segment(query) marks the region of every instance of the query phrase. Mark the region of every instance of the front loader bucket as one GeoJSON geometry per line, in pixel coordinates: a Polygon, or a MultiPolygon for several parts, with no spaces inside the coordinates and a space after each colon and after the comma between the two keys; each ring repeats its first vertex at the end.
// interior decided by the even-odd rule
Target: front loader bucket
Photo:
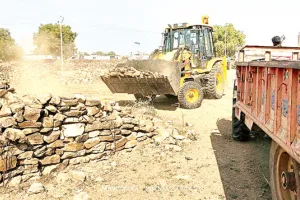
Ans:
{"type": "Polygon", "coordinates": [[[168,94],[177,95],[180,85],[180,76],[181,78],[180,68],[177,62],[173,62],[162,60],[146,60],[140,61],[134,60],[126,63],[117,65],[116,70],[126,67],[128,69],[133,68],[141,72],[145,72],[146,75],[135,75],[123,73],[114,74],[110,73],[101,77],[103,81],[108,87],[112,93],[122,93],[135,94],[139,93],[145,96],[155,94],[153,95],[157,95],[168,94]]]}

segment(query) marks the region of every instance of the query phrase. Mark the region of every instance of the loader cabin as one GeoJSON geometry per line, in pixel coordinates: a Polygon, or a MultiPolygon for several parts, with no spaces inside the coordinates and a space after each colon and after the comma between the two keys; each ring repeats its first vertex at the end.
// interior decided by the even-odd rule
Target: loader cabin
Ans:
{"type": "Polygon", "coordinates": [[[170,52],[179,48],[180,47],[188,47],[193,53],[196,56],[200,59],[209,59],[215,56],[215,52],[214,48],[212,35],[213,27],[208,25],[208,17],[202,17],[202,24],[188,25],[187,23],[175,24],[173,26],[169,25],[170,26],[164,30],[166,31],[162,34],[163,36],[162,43],[162,51],[165,53],[170,52]]]}

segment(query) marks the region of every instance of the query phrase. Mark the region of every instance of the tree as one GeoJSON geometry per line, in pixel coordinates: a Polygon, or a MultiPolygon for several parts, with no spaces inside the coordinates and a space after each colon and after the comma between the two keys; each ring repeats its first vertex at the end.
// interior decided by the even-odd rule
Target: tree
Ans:
{"type": "Polygon", "coordinates": [[[11,36],[11,34],[9,30],[8,29],[0,28],[0,60],[5,61],[17,60],[21,58],[23,54],[23,51],[21,47],[16,44],[14,39],[11,36]]]}
{"type": "Polygon", "coordinates": [[[90,56],[90,54],[86,52],[80,52],[82,51],[78,52],[79,59],[83,59],[85,55],[86,56],[90,56]]]}
{"type": "Polygon", "coordinates": [[[115,56],[117,54],[113,51],[111,51],[106,54],[109,56],[115,56]]]}
{"type": "Polygon", "coordinates": [[[101,51],[96,51],[98,52],[94,52],[90,55],[94,55],[103,56],[105,55],[105,53],[101,51]]]}
{"type": "Polygon", "coordinates": [[[106,56],[113,56],[117,54],[113,51],[108,52],[96,51],[98,52],[93,52],[91,55],[106,56]]]}
{"type": "MultiPolygon", "coordinates": [[[[60,56],[61,49],[60,32],[60,25],[58,24],[41,24],[38,29],[38,32],[33,34],[33,39],[34,45],[36,45],[35,53],[40,54],[49,54],[54,56],[55,57],[60,56]]],[[[68,58],[72,56],[77,50],[75,44],[75,40],[78,34],[77,33],[72,31],[70,26],[66,25],[62,25],[63,54],[64,58],[68,58]]]]}
{"type": "Polygon", "coordinates": [[[225,30],[226,32],[226,52],[227,56],[232,57],[234,56],[238,46],[243,46],[245,43],[246,35],[241,31],[234,28],[233,24],[229,23],[224,26],[219,25],[215,25],[214,27],[214,31],[213,36],[216,54],[216,56],[221,57],[225,55],[225,30]]]}

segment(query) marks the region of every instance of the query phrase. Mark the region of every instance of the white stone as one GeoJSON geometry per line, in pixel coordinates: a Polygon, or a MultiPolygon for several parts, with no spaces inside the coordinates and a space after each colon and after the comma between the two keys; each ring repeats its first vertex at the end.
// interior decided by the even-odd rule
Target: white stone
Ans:
{"type": "Polygon", "coordinates": [[[98,182],[104,182],[104,179],[101,177],[97,177],[95,181],[98,182]]]}
{"type": "Polygon", "coordinates": [[[116,167],[117,163],[116,165],[116,162],[112,162],[110,165],[113,167],[116,167]]]}
{"type": "Polygon", "coordinates": [[[64,125],[62,126],[62,130],[64,137],[76,137],[82,135],[84,132],[84,124],[82,123],[78,123],[76,124],[70,124],[64,125]]]}
{"type": "Polygon", "coordinates": [[[132,148],[136,146],[137,144],[137,140],[130,140],[132,141],[128,141],[125,145],[125,149],[132,148]]]}
{"type": "Polygon", "coordinates": [[[164,129],[159,129],[155,130],[156,137],[155,135],[154,138],[155,143],[160,143],[169,137],[170,134],[168,130],[164,129]]]}
{"type": "Polygon", "coordinates": [[[33,183],[30,187],[27,192],[30,194],[37,194],[45,191],[45,190],[44,186],[40,183],[38,182],[34,182],[36,183],[33,183]]]}
{"type": "Polygon", "coordinates": [[[74,196],[73,200],[89,200],[90,199],[89,195],[85,192],[82,192],[78,193],[78,194],[74,196]]]}
{"type": "Polygon", "coordinates": [[[52,170],[54,170],[58,165],[59,164],[55,165],[50,165],[45,167],[42,173],[42,175],[46,175],[51,174],[52,170]]]}
{"type": "Polygon", "coordinates": [[[10,188],[11,187],[19,187],[22,180],[22,177],[20,176],[15,176],[17,177],[13,177],[8,184],[10,188]]]}
{"type": "Polygon", "coordinates": [[[182,135],[176,134],[175,134],[171,136],[173,137],[173,138],[177,140],[182,140],[186,138],[182,135]]]}
{"type": "Polygon", "coordinates": [[[99,136],[100,132],[101,131],[91,131],[93,132],[89,132],[89,138],[93,138],[99,136]]]}
{"type": "Polygon", "coordinates": [[[72,180],[81,181],[79,182],[84,182],[86,178],[86,176],[84,172],[82,171],[74,170],[70,172],[70,177],[71,175],[72,180]]]}

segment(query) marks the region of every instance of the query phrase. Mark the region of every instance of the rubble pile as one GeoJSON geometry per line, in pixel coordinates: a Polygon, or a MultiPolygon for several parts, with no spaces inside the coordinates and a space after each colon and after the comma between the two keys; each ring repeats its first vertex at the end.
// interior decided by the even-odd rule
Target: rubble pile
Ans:
{"type": "Polygon", "coordinates": [[[8,91],[7,88],[1,88],[0,92],[7,91],[0,100],[0,182],[15,177],[24,182],[47,172],[58,171],[63,169],[70,165],[91,162],[89,161],[108,159],[112,153],[123,150],[131,151],[137,146],[139,142],[150,140],[155,143],[161,143],[166,139],[172,140],[171,144],[175,144],[177,140],[182,140],[185,138],[179,135],[177,130],[171,126],[168,126],[160,120],[152,116],[147,117],[134,115],[129,108],[121,107],[116,102],[101,102],[96,99],[87,99],[81,95],[76,95],[73,97],[65,97],[53,96],[50,94],[33,97],[28,95],[20,97],[18,95],[8,91]]]}
{"type": "MultiPolygon", "coordinates": [[[[46,79],[51,74],[51,78],[55,78],[60,79],[62,74],[59,60],[57,61],[46,62],[40,61],[34,61],[12,62],[6,62],[0,63],[0,80],[4,79],[10,81],[8,82],[13,83],[21,76],[26,76],[27,79],[32,79],[37,80],[42,79],[46,79]]],[[[125,60],[72,60],[64,62],[64,74],[63,72],[64,79],[67,84],[88,84],[99,83],[101,78],[100,76],[104,74],[104,71],[108,70],[116,66],[117,64],[125,62],[125,60]]]]}
{"type": "Polygon", "coordinates": [[[0,81],[5,80],[9,80],[10,76],[9,78],[9,75],[13,74],[14,66],[13,68],[14,64],[15,63],[10,63],[0,62],[0,81]]]}
{"type": "Polygon", "coordinates": [[[71,71],[72,71],[70,78],[67,78],[67,83],[70,84],[87,84],[99,83],[100,80],[101,82],[101,76],[104,75],[105,71],[106,71],[114,67],[118,64],[124,62],[124,60],[107,60],[109,61],[103,60],[98,60],[100,61],[94,60],[77,60],[79,61],[74,60],[69,62],[68,63],[66,67],[67,68],[71,71]]]}
{"type": "Polygon", "coordinates": [[[104,74],[104,77],[128,77],[145,78],[162,78],[167,77],[156,72],[155,73],[148,71],[141,71],[129,66],[124,65],[122,66],[118,66],[112,69],[108,70],[108,73],[104,74]]]}
{"type": "Polygon", "coordinates": [[[114,67],[118,64],[126,61],[124,60],[70,60],[67,64],[72,67],[77,68],[88,68],[92,67],[93,68],[97,68],[108,69],[114,67]]]}

